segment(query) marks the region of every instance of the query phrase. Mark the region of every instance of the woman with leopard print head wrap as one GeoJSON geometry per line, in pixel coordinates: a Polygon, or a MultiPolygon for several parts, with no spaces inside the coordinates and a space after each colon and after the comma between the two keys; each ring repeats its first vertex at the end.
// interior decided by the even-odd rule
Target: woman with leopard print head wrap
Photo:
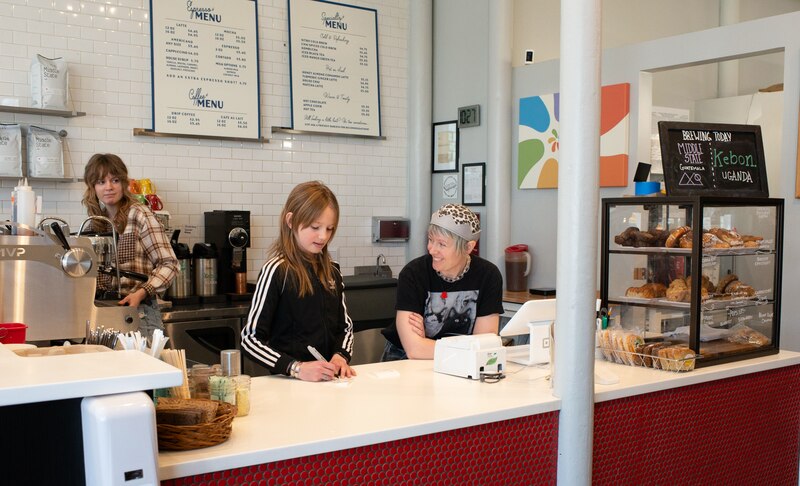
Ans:
{"type": "Polygon", "coordinates": [[[410,261],[399,274],[395,323],[382,331],[387,340],[382,361],[405,359],[433,359],[435,340],[450,335],[465,334],[498,333],[499,315],[504,312],[502,305],[502,275],[493,263],[471,254],[480,236],[480,220],[470,209],[462,205],[448,204],[433,213],[428,230],[427,254],[410,261]]]}

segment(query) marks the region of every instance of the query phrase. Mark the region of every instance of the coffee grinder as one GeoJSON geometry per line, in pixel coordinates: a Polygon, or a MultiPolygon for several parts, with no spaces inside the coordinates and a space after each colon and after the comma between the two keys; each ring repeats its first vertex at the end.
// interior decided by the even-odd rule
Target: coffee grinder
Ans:
{"type": "Polygon", "coordinates": [[[227,295],[231,301],[246,300],[252,297],[252,293],[247,292],[247,267],[246,248],[250,246],[250,212],[242,210],[215,210],[211,212],[205,212],[205,242],[214,244],[218,250],[218,295],[227,295]]]}

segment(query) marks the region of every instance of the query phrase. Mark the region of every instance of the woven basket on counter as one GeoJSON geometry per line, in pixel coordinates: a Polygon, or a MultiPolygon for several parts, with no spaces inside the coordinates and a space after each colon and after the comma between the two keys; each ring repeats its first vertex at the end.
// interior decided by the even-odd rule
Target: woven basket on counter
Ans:
{"type": "MultiPolygon", "coordinates": [[[[219,444],[227,440],[231,433],[233,419],[237,416],[237,410],[235,406],[225,402],[217,402],[218,406],[215,418],[211,421],[195,425],[183,425],[157,424],[158,450],[189,450],[207,447],[219,444]]],[[[199,399],[192,399],[193,401],[211,401],[199,399]]]]}

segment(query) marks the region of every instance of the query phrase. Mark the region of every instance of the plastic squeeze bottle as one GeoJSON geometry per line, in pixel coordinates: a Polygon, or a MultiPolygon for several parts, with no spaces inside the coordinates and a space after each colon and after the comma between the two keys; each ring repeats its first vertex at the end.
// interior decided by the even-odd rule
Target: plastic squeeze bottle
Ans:
{"type": "MultiPolygon", "coordinates": [[[[12,193],[12,221],[34,227],[36,215],[36,197],[32,187],[28,185],[27,177],[23,180],[20,180],[19,185],[15,187],[12,193]]],[[[20,228],[14,227],[12,233],[19,235],[34,235],[33,231],[20,228]]]]}

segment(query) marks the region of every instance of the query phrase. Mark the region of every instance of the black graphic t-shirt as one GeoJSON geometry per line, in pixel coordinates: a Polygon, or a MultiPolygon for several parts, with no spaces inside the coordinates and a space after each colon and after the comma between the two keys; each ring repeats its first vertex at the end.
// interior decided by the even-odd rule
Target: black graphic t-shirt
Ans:
{"type": "MultiPolygon", "coordinates": [[[[432,266],[432,257],[428,254],[410,261],[399,274],[398,283],[396,310],[408,311],[420,314],[424,317],[426,338],[437,339],[450,335],[472,334],[477,317],[503,313],[502,298],[502,276],[495,265],[478,257],[472,257],[469,271],[459,281],[450,283],[440,278],[432,266]]],[[[382,331],[387,340],[402,348],[395,323],[382,331]]]]}

